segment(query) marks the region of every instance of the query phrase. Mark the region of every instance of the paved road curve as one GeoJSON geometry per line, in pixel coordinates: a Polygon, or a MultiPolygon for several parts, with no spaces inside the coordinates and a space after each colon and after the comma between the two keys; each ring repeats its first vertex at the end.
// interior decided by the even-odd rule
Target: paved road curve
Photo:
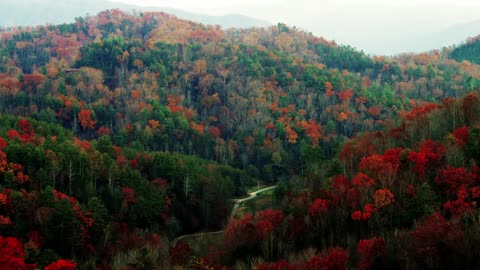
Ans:
{"type": "Polygon", "coordinates": [[[254,198],[259,194],[272,189],[276,188],[276,186],[270,186],[248,194],[249,196],[245,198],[239,199],[234,199],[235,204],[232,210],[230,217],[231,220],[235,215],[240,205],[244,202],[250,200],[254,198]]]}
{"type": "MultiPolygon", "coordinates": [[[[259,194],[269,190],[275,189],[277,185],[273,186],[272,186],[264,188],[248,194],[249,196],[245,198],[238,199],[234,199],[235,204],[232,210],[230,217],[231,220],[235,215],[240,205],[244,202],[250,200],[254,198],[259,194]]],[[[222,231],[208,232],[202,232],[193,234],[183,235],[178,237],[171,242],[171,246],[174,247],[176,246],[177,242],[183,239],[188,237],[199,236],[204,236],[208,235],[219,234],[224,232],[224,230],[220,230],[222,231]]]]}

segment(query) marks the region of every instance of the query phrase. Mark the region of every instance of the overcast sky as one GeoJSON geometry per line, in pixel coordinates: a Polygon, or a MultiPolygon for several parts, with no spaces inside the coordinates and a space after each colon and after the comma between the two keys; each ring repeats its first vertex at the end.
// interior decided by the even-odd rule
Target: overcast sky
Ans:
{"type": "Polygon", "coordinates": [[[475,21],[480,21],[480,1],[476,0],[200,0],[111,0],[113,1],[145,6],[156,6],[176,8],[192,12],[213,15],[223,15],[233,13],[237,13],[269,21],[273,23],[282,22],[299,27],[316,35],[335,40],[340,43],[348,44],[374,54],[384,54],[397,53],[401,51],[417,51],[423,49],[420,40],[436,32],[441,32],[454,25],[475,21]]]}

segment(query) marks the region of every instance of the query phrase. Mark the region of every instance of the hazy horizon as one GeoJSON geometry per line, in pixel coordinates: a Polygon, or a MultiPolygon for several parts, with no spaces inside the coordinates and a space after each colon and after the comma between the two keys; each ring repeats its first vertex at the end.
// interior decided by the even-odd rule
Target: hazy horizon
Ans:
{"type": "MultiPolygon", "coordinates": [[[[430,42],[432,38],[426,39],[425,36],[433,35],[437,32],[442,32],[456,25],[480,20],[480,2],[468,0],[442,0],[438,1],[426,0],[409,0],[397,1],[371,0],[359,2],[354,0],[342,0],[338,1],[328,0],[315,2],[304,0],[298,0],[294,2],[283,0],[268,0],[264,1],[244,0],[234,0],[230,1],[214,0],[199,1],[187,0],[166,1],[146,0],[110,0],[112,1],[143,6],[152,6],[176,8],[191,12],[201,13],[211,15],[240,14],[268,21],[274,24],[281,22],[298,27],[319,36],[334,40],[338,43],[350,45],[371,54],[393,54],[412,51],[416,52],[438,48],[430,48],[430,42]],[[379,38],[383,42],[378,42],[379,38]]],[[[446,46],[461,42],[463,40],[446,40],[442,42],[442,46],[446,46]]],[[[480,33],[464,33],[468,35],[460,39],[464,39],[471,35],[480,33]]]]}
{"type": "Polygon", "coordinates": [[[266,21],[275,24],[282,22],[341,44],[349,45],[372,55],[389,55],[412,52],[421,52],[461,43],[467,38],[480,34],[480,3],[469,0],[406,0],[402,1],[368,0],[360,2],[352,0],[327,0],[315,2],[304,0],[297,0],[293,4],[285,0],[267,0],[263,1],[243,0],[233,0],[229,1],[217,0],[194,1],[190,0],[163,1],[153,0],[81,0],[66,0],[62,2],[51,0],[3,0],[0,6],[3,10],[0,14],[0,25],[28,25],[73,22],[74,17],[97,14],[100,10],[117,7],[128,10],[137,7],[150,7],[168,12],[173,12],[180,17],[200,22],[217,24],[221,20],[209,18],[202,15],[220,15],[238,14],[250,17],[244,25],[242,19],[231,17],[224,19],[230,24],[220,23],[224,26],[232,26],[241,27],[255,25],[265,25],[260,22],[266,21]],[[189,12],[195,15],[186,14],[181,11],[189,12]]]}

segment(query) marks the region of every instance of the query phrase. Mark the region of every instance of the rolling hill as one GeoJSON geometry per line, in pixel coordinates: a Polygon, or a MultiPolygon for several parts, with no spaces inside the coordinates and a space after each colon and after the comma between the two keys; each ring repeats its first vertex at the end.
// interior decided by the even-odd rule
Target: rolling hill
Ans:
{"type": "Polygon", "coordinates": [[[227,29],[186,20],[163,12],[126,12],[113,8],[88,17],[77,17],[72,23],[5,29],[0,33],[0,255],[0,269],[260,269],[479,269],[480,157],[480,64],[456,61],[447,49],[388,57],[372,56],[282,23],[262,28],[227,29]],[[260,186],[273,186],[257,200],[246,202],[241,216],[229,219],[235,199],[260,186]],[[199,236],[222,230],[202,245],[196,241],[169,243],[182,235],[199,236]]]}

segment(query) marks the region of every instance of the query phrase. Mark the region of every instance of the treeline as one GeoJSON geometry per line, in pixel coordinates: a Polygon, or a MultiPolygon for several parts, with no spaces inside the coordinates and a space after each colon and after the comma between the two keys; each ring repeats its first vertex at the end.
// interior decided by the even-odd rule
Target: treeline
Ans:
{"type": "Polygon", "coordinates": [[[459,45],[459,46],[454,48],[450,54],[451,58],[457,60],[455,61],[461,62],[465,60],[470,62],[472,63],[479,64],[480,62],[480,36],[476,36],[467,40],[464,44],[459,45]]]}
{"type": "Polygon", "coordinates": [[[80,18],[74,24],[11,30],[2,34],[1,51],[5,72],[0,75],[0,88],[3,112],[61,124],[83,139],[91,139],[106,135],[117,145],[135,145],[146,150],[172,151],[195,155],[245,169],[268,182],[302,169],[298,158],[307,147],[319,145],[327,158],[333,157],[344,139],[360,131],[381,129],[393,119],[425,101],[438,101],[447,96],[460,96],[478,87],[478,66],[461,64],[449,59],[445,53],[437,51],[418,55],[404,55],[390,59],[380,57],[372,58],[347,46],[340,46],[283,24],[264,29],[228,30],[183,21],[162,13],[128,14],[112,9],[94,17],[80,18]],[[23,61],[19,55],[38,58],[23,61]],[[48,56],[44,62],[37,50],[48,56]]]}

